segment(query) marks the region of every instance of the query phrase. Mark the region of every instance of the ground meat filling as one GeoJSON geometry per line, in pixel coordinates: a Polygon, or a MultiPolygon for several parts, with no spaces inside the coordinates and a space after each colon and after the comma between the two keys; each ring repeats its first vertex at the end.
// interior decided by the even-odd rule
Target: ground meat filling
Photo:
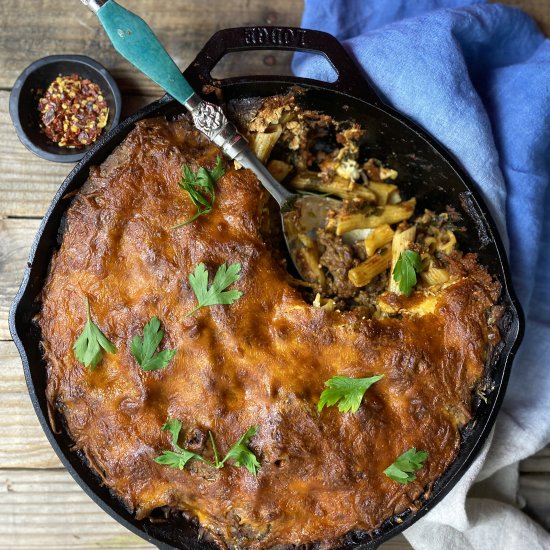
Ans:
{"type": "Polygon", "coordinates": [[[346,299],[355,297],[358,293],[357,288],[352,285],[347,276],[350,269],[359,263],[352,247],[343,243],[341,239],[330,232],[321,229],[317,231],[317,241],[321,254],[319,260],[322,267],[326,268],[331,277],[327,279],[327,285],[324,294],[330,297],[346,299]]]}

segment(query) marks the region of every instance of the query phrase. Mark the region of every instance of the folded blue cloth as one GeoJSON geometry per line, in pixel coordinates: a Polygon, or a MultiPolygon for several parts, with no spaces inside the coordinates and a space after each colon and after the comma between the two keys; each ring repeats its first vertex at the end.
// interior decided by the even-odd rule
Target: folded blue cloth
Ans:
{"type": "MultiPolygon", "coordinates": [[[[302,27],[327,31],[339,38],[375,86],[383,100],[424,127],[450,150],[477,183],[500,228],[503,238],[508,244],[513,283],[527,317],[525,338],[515,361],[508,390],[485,467],[488,475],[536,451],[550,441],[550,61],[550,45],[531,18],[519,10],[495,4],[458,0],[306,0],[302,27]]],[[[299,76],[330,80],[330,68],[322,58],[297,54],[292,67],[299,76]]],[[[535,548],[540,541],[524,541],[522,548],[535,548]]],[[[435,548],[432,541],[426,546],[419,537],[418,547],[435,548]]],[[[472,548],[482,547],[469,540],[472,548]]],[[[463,532],[465,524],[454,528],[463,532]]],[[[550,539],[540,547],[550,547],[550,539]]],[[[501,532],[508,530],[501,522],[501,532]]],[[[451,537],[446,544],[458,541],[451,537]]],[[[511,548],[509,538],[504,547],[511,548]]]]}

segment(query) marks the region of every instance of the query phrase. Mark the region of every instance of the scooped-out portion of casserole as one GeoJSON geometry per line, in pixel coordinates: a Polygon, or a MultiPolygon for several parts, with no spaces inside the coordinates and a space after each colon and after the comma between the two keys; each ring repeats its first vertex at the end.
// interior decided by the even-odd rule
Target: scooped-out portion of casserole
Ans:
{"type": "Polygon", "coordinates": [[[68,209],[62,244],[53,257],[38,319],[47,370],[51,422],[61,419],[75,445],[101,479],[138,518],[195,518],[205,537],[226,548],[259,548],[317,543],[323,548],[336,547],[349,531],[370,531],[395,514],[414,509],[455,459],[461,442],[460,429],[471,419],[473,395],[482,392],[486,362],[499,337],[496,325],[500,287],[471,254],[461,254],[455,243],[461,220],[456,212],[417,211],[414,197],[401,197],[397,172],[368,156],[361,144],[362,129],[354,123],[338,123],[325,114],[302,110],[292,95],[231,106],[234,117],[272,173],[291,189],[328,194],[335,199],[320,228],[311,230],[298,211],[285,221],[302,247],[299,263],[303,281],[290,269],[281,238],[279,213],[253,174],[220,158],[220,151],[192,128],[188,120],[143,119],[103,164],[94,168],[68,209]]]}

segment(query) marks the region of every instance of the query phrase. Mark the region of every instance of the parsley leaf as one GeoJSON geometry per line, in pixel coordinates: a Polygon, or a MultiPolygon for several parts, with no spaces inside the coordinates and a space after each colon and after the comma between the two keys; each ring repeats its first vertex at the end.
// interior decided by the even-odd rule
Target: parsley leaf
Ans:
{"type": "Polygon", "coordinates": [[[428,457],[428,453],[424,451],[416,451],[416,448],[411,448],[397,458],[394,463],[384,470],[384,474],[391,479],[399,483],[404,484],[414,481],[417,477],[413,473],[423,468],[423,463],[428,457]]]}
{"type": "Polygon", "coordinates": [[[162,426],[162,430],[171,432],[172,438],[172,444],[176,447],[178,447],[178,441],[180,432],[182,427],[182,422],[177,419],[172,419],[168,418],[167,422],[162,426]]]}
{"type": "Polygon", "coordinates": [[[410,250],[405,250],[400,255],[396,263],[393,273],[394,280],[399,283],[399,290],[408,297],[412,293],[412,288],[416,285],[417,281],[416,273],[418,273],[422,270],[420,253],[410,250]]]}
{"type": "Polygon", "coordinates": [[[236,466],[245,467],[249,472],[255,476],[257,475],[257,471],[260,466],[260,464],[255,455],[247,446],[251,438],[258,432],[258,426],[251,426],[230,449],[224,458],[219,464],[218,468],[221,468],[228,459],[234,460],[236,466]]]}
{"type": "Polygon", "coordinates": [[[204,263],[200,263],[189,276],[189,282],[197,298],[199,305],[185,316],[189,316],[202,307],[216,305],[231,304],[237,300],[242,296],[242,292],[238,290],[223,291],[229,286],[239,280],[240,276],[241,263],[230,264],[228,268],[225,263],[218,267],[212,285],[208,288],[208,272],[204,263]]]}
{"type": "Polygon", "coordinates": [[[131,352],[144,371],[151,371],[161,369],[167,366],[178,350],[172,350],[168,349],[155,353],[156,350],[164,336],[164,331],[160,329],[160,321],[155,315],[144,328],[143,339],[136,335],[132,340],[131,345],[131,352]]]}
{"type": "Polygon", "coordinates": [[[209,431],[214,457],[214,463],[204,459],[202,456],[182,448],[178,444],[179,435],[183,424],[178,419],[168,419],[166,423],[162,426],[162,430],[171,432],[171,442],[176,451],[163,451],[162,454],[154,459],[157,463],[182,470],[189,461],[195,459],[203,462],[218,469],[222,469],[228,459],[234,460],[235,466],[247,468],[253,475],[257,475],[257,470],[260,466],[256,456],[247,446],[250,440],[258,432],[258,426],[251,426],[247,431],[230,449],[222,461],[220,461],[214,439],[213,434],[209,431]]]}
{"type": "Polygon", "coordinates": [[[221,156],[217,156],[216,159],[216,163],[214,167],[211,171],[209,171],[210,176],[214,179],[215,182],[222,177],[225,173],[223,166],[222,160],[221,156]]]}
{"type": "Polygon", "coordinates": [[[196,213],[190,218],[178,224],[172,226],[172,229],[178,228],[188,224],[194,221],[200,216],[208,213],[212,211],[215,198],[215,192],[214,185],[224,174],[224,170],[221,157],[217,156],[215,167],[211,170],[201,167],[194,173],[188,165],[183,165],[182,170],[182,178],[178,184],[180,188],[187,192],[192,202],[197,208],[196,213]]]}
{"type": "Polygon", "coordinates": [[[339,412],[348,412],[350,409],[354,414],[358,410],[365,392],[376,382],[383,378],[384,375],[377,375],[367,378],[359,378],[357,379],[344,376],[335,376],[325,382],[326,389],[321,394],[318,404],[318,410],[320,413],[324,406],[332,406],[339,402],[338,406],[339,412]]]}
{"type": "Polygon", "coordinates": [[[177,450],[177,452],[164,450],[162,454],[154,459],[154,461],[160,464],[166,465],[172,468],[176,468],[182,470],[189,461],[193,459],[199,460],[206,462],[201,456],[197,454],[182,448],[178,444],[178,438],[183,424],[177,419],[168,419],[166,423],[161,427],[165,431],[169,431],[172,436],[171,440],[173,445],[177,450]]]}
{"type": "Polygon", "coordinates": [[[77,360],[92,370],[98,365],[102,358],[102,353],[101,348],[110,353],[116,353],[117,349],[106,337],[98,327],[91,320],[89,301],[86,297],[87,317],[87,321],[81,334],[75,342],[73,348],[77,360]]]}
{"type": "Polygon", "coordinates": [[[161,455],[155,458],[154,461],[160,464],[166,465],[172,468],[183,470],[185,466],[189,461],[193,459],[204,460],[201,456],[191,452],[184,449],[182,449],[177,452],[169,451],[163,451],[161,455]]]}

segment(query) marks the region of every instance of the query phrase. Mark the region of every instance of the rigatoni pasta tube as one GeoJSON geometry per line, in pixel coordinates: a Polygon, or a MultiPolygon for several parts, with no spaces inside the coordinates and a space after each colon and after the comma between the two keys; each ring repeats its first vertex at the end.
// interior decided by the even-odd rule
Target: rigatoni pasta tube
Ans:
{"type": "Polygon", "coordinates": [[[389,246],[369,258],[356,267],[349,270],[348,277],[352,284],[357,287],[361,287],[368,284],[378,275],[386,270],[390,266],[391,260],[391,251],[389,246]]]}
{"type": "Polygon", "coordinates": [[[262,163],[265,163],[268,159],[276,143],[281,135],[282,131],[281,125],[276,125],[268,127],[268,131],[264,132],[254,133],[249,135],[249,144],[251,148],[262,163]]]}
{"type": "Polygon", "coordinates": [[[449,254],[454,250],[456,243],[456,236],[452,231],[448,230],[440,231],[437,246],[437,250],[444,253],[449,254]]]}
{"type": "Polygon", "coordinates": [[[428,286],[443,284],[447,282],[450,278],[450,275],[447,269],[434,266],[433,262],[430,260],[428,267],[419,274],[423,282],[428,286]]]}
{"type": "Polygon", "coordinates": [[[367,256],[372,256],[378,249],[392,241],[394,233],[389,224],[385,224],[373,229],[366,238],[364,242],[367,256]]]}
{"type": "Polygon", "coordinates": [[[397,192],[397,186],[393,184],[382,183],[376,182],[369,182],[368,188],[374,192],[377,200],[377,204],[383,205],[388,204],[390,195],[397,192]]]}
{"type": "Polygon", "coordinates": [[[391,249],[392,256],[391,261],[391,266],[388,291],[396,293],[402,293],[399,289],[399,283],[394,280],[393,273],[397,262],[402,252],[410,248],[410,244],[413,243],[416,237],[416,225],[402,231],[398,229],[395,233],[393,237],[391,249]]]}
{"type": "Polygon", "coordinates": [[[373,191],[362,185],[336,175],[332,180],[324,180],[318,176],[316,172],[302,172],[296,176],[290,181],[290,185],[295,189],[313,191],[321,193],[328,193],[346,199],[360,198],[372,203],[376,202],[376,196],[373,191]]]}
{"type": "Polygon", "coordinates": [[[392,224],[400,222],[410,218],[413,214],[417,199],[413,198],[409,200],[395,205],[388,205],[378,208],[373,214],[355,213],[343,213],[338,218],[336,234],[341,235],[354,229],[371,228],[375,228],[385,224],[392,224]]]}
{"type": "Polygon", "coordinates": [[[306,269],[304,274],[309,281],[310,282],[317,282],[324,286],[325,282],[325,276],[319,264],[319,254],[316,243],[307,235],[304,233],[299,233],[298,238],[302,245],[304,246],[297,251],[297,261],[302,264],[301,267],[306,269]]]}
{"type": "Polygon", "coordinates": [[[449,230],[442,230],[434,229],[433,234],[425,238],[424,243],[427,246],[431,254],[437,251],[449,254],[454,250],[456,243],[456,238],[453,232],[449,230]]]}

